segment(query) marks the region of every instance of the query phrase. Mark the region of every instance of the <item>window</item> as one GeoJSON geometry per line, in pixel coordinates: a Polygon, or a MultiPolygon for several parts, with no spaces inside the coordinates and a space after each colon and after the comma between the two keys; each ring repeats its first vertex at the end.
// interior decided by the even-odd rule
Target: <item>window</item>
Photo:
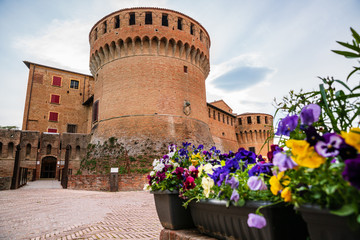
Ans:
{"type": "Polygon", "coordinates": [[[178,18],[178,20],[177,24],[178,22],[177,26],[178,30],[182,30],[183,29],[182,26],[182,18],[178,18]]]}
{"type": "Polygon", "coordinates": [[[213,110],[213,119],[216,119],[215,110],[213,110]]]}
{"type": "Polygon", "coordinates": [[[240,118],[238,118],[238,121],[239,125],[242,125],[242,119],[240,118]]]}
{"type": "Polygon", "coordinates": [[[97,35],[98,30],[99,29],[95,28],[94,33],[94,39],[97,40],[97,37],[98,33],[97,35]]]}
{"type": "Polygon", "coordinates": [[[76,133],[77,131],[77,125],[73,124],[67,124],[67,133],[76,133]]]}
{"type": "Polygon", "coordinates": [[[0,157],[2,157],[2,142],[0,142],[0,157]]]}
{"type": "Polygon", "coordinates": [[[56,112],[50,112],[49,115],[49,121],[52,121],[57,122],[58,120],[58,113],[56,112]]]}
{"type": "Polygon", "coordinates": [[[195,24],[191,23],[190,30],[190,34],[193,35],[194,35],[194,25],[195,24]]]}
{"type": "Polygon", "coordinates": [[[211,118],[211,111],[209,107],[208,110],[209,118],[211,118]]]}
{"type": "Polygon", "coordinates": [[[104,35],[107,31],[107,22],[106,20],[103,24],[103,33],[104,35]]]}
{"type": "Polygon", "coordinates": [[[52,103],[59,104],[60,102],[60,96],[59,95],[51,94],[51,99],[50,103],[52,103]]]}
{"type": "Polygon", "coordinates": [[[227,124],[229,124],[229,117],[227,115],[227,124]]]}
{"type": "Polygon", "coordinates": [[[268,118],[269,117],[265,116],[265,124],[268,124],[268,118]]]}
{"type": "Polygon", "coordinates": [[[250,124],[252,123],[250,115],[248,118],[247,116],[247,123],[250,124]]]}
{"type": "Polygon", "coordinates": [[[47,155],[51,154],[52,147],[51,144],[48,144],[46,149],[46,153],[47,155]]]}
{"type": "Polygon", "coordinates": [[[223,113],[222,117],[223,115],[223,123],[225,123],[225,117],[223,113]]]}
{"type": "Polygon", "coordinates": [[[29,158],[31,153],[31,144],[27,144],[26,147],[26,158],[29,158]]]}
{"type": "Polygon", "coordinates": [[[13,157],[14,143],[10,142],[8,145],[8,157],[13,157]]]}
{"type": "Polygon", "coordinates": [[[61,82],[62,78],[57,76],[53,76],[52,83],[53,86],[57,86],[61,87],[61,82]]]}
{"type": "Polygon", "coordinates": [[[129,20],[129,25],[135,25],[135,13],[133,12],[131,13],[129,13],[129,17],[130,15],[129,20]]]}
{"type": "Polygon", "coordinates": [[[79,81],[75,80],[71,80],[70,84],[70,88],[77,89],[79,88],[79,81]]]}
{"type": "Polygon", "coordinates": [[[220,113],[218,111],[218,121],[220,121],[221,117],[220,118],[220,113]]]}
{"type": "Polygon", "coordinates": [[[260,116],[257,116],[257,123],[260,124],[262,122],[260,120],[260,116]]]}
{"type": "Polygon", "coordinates": [[[253,152],[254,154],[255,152],[255,147],[249,147],[249,151],[253,152]]]}
{"type": "Polygon", "coordinates": [[[120,20],[119,16],[115,16],[115,21],[114,26],[115,30],[116,28],[120,28],[120,20]]]}
{"type": "Polygon", "coordinates": [[[94,102],[92,112],[92,122],[94,122],[98,121],[98,114],[99,106],[99,102],[98,100],[94,102]]]}
{"type": "Polygon", "coordinates": [[[204,31],[200,30],[200,41],[203,41],[203,32],[204,31]]]}
{"type": "Polygon", "coordinates": [[[51,133],[57,133],[57,129],[53,128],[48,128],[48,132],[51,133]]]}
{"type": "Polygon", "coordinates": [[[152,24],[152,13],[151,12],[147,12],[145,16],[145,24],[152,24]]]}
{"type": "Polygon", "coordinates": [[[231,117],[231,126],[233,126],[233,119],[231,117]]]}
{"type": "Polygon", "coordinates": [[[162,26],[168,26],[168,15],[166,14],[162,14],[162,26]]]}
{"type": "Polygon", "coordinates": [[[184,66],[184,73],[188,73],[188,67],[186,66],[184,66]]]}

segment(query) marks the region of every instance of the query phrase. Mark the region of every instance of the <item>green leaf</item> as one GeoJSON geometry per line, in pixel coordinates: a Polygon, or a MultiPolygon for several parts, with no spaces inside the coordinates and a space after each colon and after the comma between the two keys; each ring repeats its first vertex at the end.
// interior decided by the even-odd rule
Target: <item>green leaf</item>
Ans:
{"type": "Polygon", "coordinates": [[[325,189],[326,193],[329,195],[333,194],[337,189],[339,187],[336,185],[332,186],[327,186],[325,189]]]}
{"type": "Polygon", "coordinates": [[[352,52],[342,51],[336,50],[332,50],[333,52],[338,54],[341,55],[345,56],[347,58],[359,58],[360,56],[360,54],[356,54],[352,52]]]}
{"type": "Polygon", "coordinates": [[[352,204],[348,204],[343,206],[339,209],[330,211],[330,213],[340,216],[347,216],[352,214],[356,211],[355,210],[352,204]]]}
{"type": "Polygon", "coordinates": [[[360,48],[356,46],[352,45],[351,44],[338,41],[336,42],[343,46],[353,50],[360,53],[360,48]]]}
{"type": "Polygon", "coordinates": [[[240,206],[241,207],[245,205],[245,200],[241,198],[242,199],[239,199],[238,203],[237,201],[237,206],[240,206]]]}
{"type": "Polygon", "coordinates": [[[357,217],[357,221],[360,225],[360,213],[357,217]]]}
{"type": "Polygon", "coordinates": [[[347,86],[348,85],[343,82],[344,81],[339,80],[334,80],[343,86],[351,92],[352,92],[351,89],[347,86]]]}
{"type": "Polygon", "coordinates": [[[354,38],[359,45],[360,43],[360,37],[358,33],[352,28],[350,28],[351,31],[354,38]]]}

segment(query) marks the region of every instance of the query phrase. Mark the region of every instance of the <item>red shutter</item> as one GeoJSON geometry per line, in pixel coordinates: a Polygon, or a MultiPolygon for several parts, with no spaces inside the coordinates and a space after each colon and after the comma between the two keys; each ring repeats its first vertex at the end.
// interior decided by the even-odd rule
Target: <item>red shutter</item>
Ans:
{"type": "Polygon", "coordinates": [[[99,105],[99,101],[95,101],[97,102],[94,102],[93,106],[92,117],[92,122],[94,122],[98,121],[98,115],[99,105]]]}
{"type": "Polygon", "coordinates": [[[52,128],[48,128],[48,132],[51,133],[57,133],[57,129],[52,128]]]}
{"type": "Polygon", "coordinates": [[[53,76],[53,80],[52,85],[55,86],[61,86],[61,77],[53,76]]]}
{"type": "Polygon", "coordinates": [[[60,100],[60,96],[58,95],[53,95],[52,93],[51,98],[51,103],[55,103],[59,104],[60,100]]]}
{"type": "Polygon", "coordinates": [[[58,120],[58,113],[54,112],[50,112],[49,117],[49,121],[53,121],[57,122],[58,120]]]}

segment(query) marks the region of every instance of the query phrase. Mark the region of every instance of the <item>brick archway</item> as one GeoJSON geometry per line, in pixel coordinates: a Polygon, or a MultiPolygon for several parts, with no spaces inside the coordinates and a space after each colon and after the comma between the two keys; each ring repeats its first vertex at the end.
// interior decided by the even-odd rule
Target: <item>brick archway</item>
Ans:
{"type": "Polygon", "coordinates": [[[57,158],[56,158],[52,156],[47,156],[42,159],[41,168],[40,178],[55,178],[56,174],[57,158]]]}

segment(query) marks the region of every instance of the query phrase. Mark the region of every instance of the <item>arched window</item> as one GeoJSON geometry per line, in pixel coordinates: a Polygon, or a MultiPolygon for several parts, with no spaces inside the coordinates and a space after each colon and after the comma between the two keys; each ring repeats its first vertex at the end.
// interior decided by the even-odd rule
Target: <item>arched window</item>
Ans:
{"type": "Polygon", "coordinates": [[[2,157],[2,142],[0,142],[0,157],[2,157]]]}
{"type": "Polygon", "coordinates": [[[51,154],[52,147],[51,144],[48,144],[46,149],[46,153],[47,155],[51,154]]]}
{"type": "Polygon", "coordinates": [[[27,144],[26,147],[26,158],[29,158],[31,153],[31,144],[27,144]]]}
{"type": "Polygon", "coordinates": [[[8,144],[8,157],[13,157],[14,144],[11,142],[8,144]]]}
{"type": "Polygon", "coordinates": [[[76,146],[76,157],[74,158],[79,159],[80,159],[80,146],[76,146]]]}

